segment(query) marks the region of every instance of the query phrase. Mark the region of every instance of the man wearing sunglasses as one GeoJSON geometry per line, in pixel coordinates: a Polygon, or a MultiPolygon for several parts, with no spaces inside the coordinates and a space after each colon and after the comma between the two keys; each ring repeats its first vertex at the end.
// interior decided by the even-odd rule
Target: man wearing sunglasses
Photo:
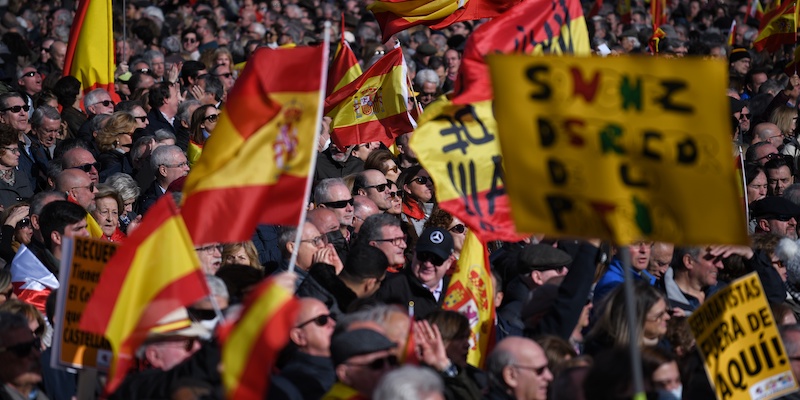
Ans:
{"type": "Polygon", "coordinates": [[[490,395],[486,398],[495,399],[547,400],[548,386],[553,380],[553,375],[548,366],[547,358],[543,350],[537,343],[530,339],[521,337],[509,337],[499,342],[487,359],[487,372],[491,375],[490,382],[490,395]]]}
{"type": "Polygon", "coordinates": [[[354,216],[354,202],[353,197],[344,182],[341,178],[328,178],[319,182],[315,188],[314,193],[314,202],[317,207],[330,209],[336,215],[339,225],[339,230],[344,238],[349,242],[350,236],[350,230],[352,229],[354,216]]]}
{"type": "Polygon", "coordinates": [[[288,362],[280,367],[280,375],[292,383],[304,399],[319,399],[329,390],[336,380],[333,364],[330,357],[331,336],[336,326],[336,322],[325,304],[314,298],[306,297],[300,299],[300,309],[295,320],[294,325],[289,332],[289,338],[296,349],[288,358],[288,362]]]}
{"type": "Polygon", "coordinates": [[[388,184],[385,176],[381,171],[373,169],[367,169],[357,175],[354,184],[354,194],[364,195],[371,199],[379,208],[383,213],[392,206],[391,200],[391,196],[388,189],[388,184]]]}
{"type": "Polygon", "coordinates": [[[29,182],[36,182],[35,177],[38,175],[33,158],[30,153],[30,147],[32,142],[28,134],[30,129],[28,120],[30,108],[20,94],[16,92],[11,92],[0,95],[0,122],[11,126],[18,135],[19,143],[19,163],[17,167],[19,171],[23,171],[27,176],[29,182]]]}
{"type": "Polygon", "coordinates": [[[397,345],[379,332],[369,329],[356,329],[338,334],[333,337],[331,343],[331,357],[335,366],[337,381],[324,397],[337,399],[354,398],[371,398],[374,390],[381,378],[399,365],[398,358],[391,352],[397,345]]]}
{"type": "Polygon", "coordinates": [[[783,197],[769,196],[765,198],[752,203],[750,210],[752,219],[756,221],[755,233],[765,232],[769,232],[794,240],[798,240],[797,225],[797,221],[800,216],[800,206],[796,205],[783,197]]]}
{"type": "Polygon", "coordinates": [[[387,279],[376,294],[376,298],[390,304],[407,304],[413,300],[416,317],[423,319],[430,313],[441,308],[449,280],[446,274],[454,260],[453,253],[453,238],[447,230],[439,227],[428,227],[422,233],[417,242],[410,268],[387,279]]]}
{"type": "Polygon", "coordinates": [[[29,116],[30,117],[33,111],[33,97],[42,91],[42,76],[38,72],[35,67],[29,66],[19,70],[17,83],[21,92],[26,96],[25,100],[29,107],[30,107],[29,116]]]}
{"type": "Polygon", "coordinates": [[[115,104],[110,95],[109,92],[101,88],[93,90],[86,94],[83,100],[85,110],[88,116],[87,121],[82,124],[78,132],[78,137],[92,141],[93,139],[91,121],[98,115],[111,115],[115,110],[115,104]]]}
{"type": "Polygon", "coordinates": [[[41,353],[39,339],[34,336],[30,329],[27,319],[20,314],[13,314],[5,312],[0,312],[0,321],[4,328],[0,332],[0,382],[0,398],[15,399],[29,399],[32,392],[42,380],[40,359],[41,353]]]}

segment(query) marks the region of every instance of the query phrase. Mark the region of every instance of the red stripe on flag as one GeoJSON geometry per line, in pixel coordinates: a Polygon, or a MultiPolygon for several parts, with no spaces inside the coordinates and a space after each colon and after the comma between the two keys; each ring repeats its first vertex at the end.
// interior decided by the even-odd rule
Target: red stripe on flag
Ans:
{"type": "MultiPolygon", "coordinates": [[[[82,0],[84,1],[79,1],[78,8],[71,27],[69,37],[70,39],[74,38],[79,39],[79,34],[82,29],[88,9],[92,1],[99,1],[97,0],[82,0]]],[[[74,58],[75,52],[77,45],[77,40],[70,40],[68,44],[63,72],[63,76],[69,76],[74,58]]]]}
{"type": "Polygon", "coordinates": [[[394,143],[395,138],[406,133],[410,132],[414,129],[409,120],[407,115],[403,114],[398,114],[359,124],[341,127],[337,127],[331,134],[332,141],[342,148],[351,145],[377,141],[381,142],[388,147],[394,143]]]}
{"type": "MultiPolygon", "coordinates": [[[[499,240],[515,242],[521,240],[523,236],[517,235],[512,218],[505,219],[500,217],[512,215],[509,197],[505,195],[492,195],[490,189],[485,191],[477,192],[475,196],[465,197],[443,201],[439,201],[438,206],[451,214],[459,217],[468,226],[481,228],[474,231],[481,241],[488,240],[499,240]],[[492,213],[483,212],[484,216],[478,215],[475,210],[488,210],[493,209],[492,213]],[[496,217],[491,219],[487,216],[492,215],[496,217]]],[[[501,194],[505,194],[504,187],[494,188],[501,194]]]]}

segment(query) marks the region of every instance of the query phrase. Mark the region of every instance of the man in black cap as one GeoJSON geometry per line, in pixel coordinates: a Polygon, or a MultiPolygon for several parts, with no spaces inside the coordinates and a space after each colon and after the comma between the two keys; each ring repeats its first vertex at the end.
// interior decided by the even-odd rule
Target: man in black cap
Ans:
{"type": "Polygon", "coordinates": [[[794,240],[798,240],[797,229],[797,219],[800,214],[800,206],[796,205],[783,197],[769,196],[755,202],[751,206],[751,218],[755,219],[756,223],[755,233],[766,232],[770,232],[794,240]]]}
{"type": "Polygon", "coordinates": [[[337,381],[330,390],[323,398],[330,399],[343,399],[358,398],[369,399],[381,378],[399,365],[397,357],[390,352],[397,345],[379,332],[369,329],[356,329],[340,333],[333,337],[331,344],[331,357],[335,366],[337,381]]]}
{"type": "Polygon", "coordinates": [[[437,227],[429,227],[424,230],[417,241],[411,267],[387,279],[376,294],[378,299],[388,303],[400,304],[404,306],[408,305],[410,300],[414,302],[415,317],[423,320],[429,313],[440,308],[449,282],[449,277],[445,277],[445,273],[450,267],[455,259],[453,255],[453,238],[447,230],[437,227]]]}
{"type": "Polygon", "coordinates": [[[730,65],[730,73],[731,77],[737,77],[744,80],[745,75],[749,72],[751,64],[751,57],[749,52],[746,48],[740,47],[732,49],[729,59],[730,65]]]}

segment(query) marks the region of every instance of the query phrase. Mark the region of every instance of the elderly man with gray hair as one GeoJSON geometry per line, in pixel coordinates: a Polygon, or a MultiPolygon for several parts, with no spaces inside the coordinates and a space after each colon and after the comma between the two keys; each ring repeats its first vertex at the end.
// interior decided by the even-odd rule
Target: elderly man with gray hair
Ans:
{"type": "Polygon", "coordinates": [[[139,199],[137,209],[140,215],[144,215],[147,211],[156,201],[160,197],[164,194],[171,183],[177,179],[182,177],[188,175],[190,169],[185,155],[179,147],[172,145],[165,145],[154,148],[150,157],[150,165],[154,172],[155,176],[150,186],[144,191],[139,199]]]}
{"type": "Polygon", "coordinates": [[[49,162],[53,160],[54,152],[56,146],[61,140],[58,138],[62,131],[61,116],[57,109],[47,105],[42,105],[34,111],[30,122],[32,127],[30,152],[36,167],[34,170],[38,171],[38,176],[35,176],[37,187],[41,188],[46,187],[47,180],[46,173],[49,162]]]}

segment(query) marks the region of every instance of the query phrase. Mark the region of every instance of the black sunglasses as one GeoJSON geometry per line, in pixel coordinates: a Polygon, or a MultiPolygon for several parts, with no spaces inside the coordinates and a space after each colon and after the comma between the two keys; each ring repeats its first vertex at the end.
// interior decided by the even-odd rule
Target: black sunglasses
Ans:
{"type": "Polygon", "coordinates": [[[141,68],[141,69],[134,71],[136,72],[143,73],[145,74],[149,72],[151,70],[148,68],[141,68]]]}
{"type": "Polygon", "coordinates": [[[416,255],[417,260],[421,263],[429,262],[433,265],[437,267],[442,265],[445,260],[438,256],[432,253],[428,252],[421,252],[416,255]]]}
{"type": "Polygon", "coordinates": [[[100,171],[101,166],[99,162],[94,162],[96,163],[89,163],[76,166],[72,167],[72,169],[79,169],[85,172],[89,173],[92,169],[93,167],[96,171],[100,171]]]}
{"type": "Polygon", "coordinates": [[[30,71],[22,75],[23,79],[25,77],[33,77],[38,73],[35,71],[30,71]]]}
{"type": "Polygon", "coordinates": [[[349,200],[345,200],[329,202],[325,202],[321,203],[327,207],[332,208],[339,209],[344,208],[348,205],[354,205],[354,199],[352,198],[349,200]]]}
{"type": "Polygon", "coordinates": [[[1,110],[0,111],[1,112],[6,112],[10,111],[13,113],[18,113],[23,110],[27,113],[30,109],[30,106],[26,104],[24,105],[19,105],[5,108],[1,110]]]}
{"type": "Polygon", "coordinates": [[[411,180],[421,185],[423,185],[427,184],[428,181],[431,181],[432,183],[432,179],[428,177],[423,176],[418,176],[411,180]]]}
{"type": "Polygon", "coordinates": [[[135,116],[133,117],[143,123],[147,121],[147,116],[135,116]]]}
{"type": "Polygon", "coordinates": [[[765,219],[773,219],[785,222],[791,220],[792,218],[796,218],[796,216],[792,215],[788,215],[778,214],[771,217],[772,218],[765,217],[765,219]]]}
{"type": "Polygon", "coordinates": [[[384,192],[386,189],[388,185],[389,184],[383,183],[385,184],[373,185],[369,186],[365,186],[364,189],[375,188],[377,192],[384,192]]]}
{"type": "Polygon", "coordinates": [[[115,103],[111,100],[104,100],[94,103],[93,105],[101,104],[106,107],[115,105],[115,103]]]}
{"type": "Polygon", "coordinates": [[[26,217],[25,217],[16,224],[15,229],[18,229],[31,226],[31,223],[30,218],[26,217]]]}
{"type": "MultiPolygon", "coordinates": [[[[199,321],[212,320],[216,318],[217,314],[215,310],[200,309],[192,307],[187,307],[187,311],[191,319],[195,321],[199,321]]],[[[224,309],[220,311],[224,311],[224,309]]]]}
{"type": "Polygon", "coordinates": [[[329,321],[329,319],[333,319],[333,317],[329,314],[324,314],[311,319],[311,320],[306,321],[298,325],[297,328],[301,328],[313,322],[314,323],[318,326],[322,327],[327,325],[329,321]]]}
{"type": "Polygon", "coordinates": [[[214,74],[214,76],[219,77],[231,78],[232,77],[232,73],[225,73],[223,74],[214,74]]]}
{"type": "Polygon", "coordinates": [[[21,343],[11,346],[4,347],[0,347],[0,353],[6,352],[10,352],[16,356],[20,358],[24,358],[30,355],[33,350],[41,348],[41,338],[35,337],[32,341],[21,343]]]}
{"type": "Polygon", "coordinates": [[[448,229],[451,232],[461,234],[465,232],[466,228],[464,224],[458,224],[448,229]]]}
{"type": "Polygon", "coordinates": [[[401,191],[390,191],[389,193],[390,197],[398,197],[402,198],[403,196],[403,192],[401,191]]]}
{"type": "Polygon", "coordinates": [[[399,361],[396,355],[390,355],[389,356],[382,358],[377,359],[369,363],[365,364],[348,364],[350,365],[364,367],[374,371],[382,370],[387,364],[391,367],[395,367],[399,365],[399,361]]]}
{"type": "Polygon", "coordinates": [[[211,122],[217,122],[219,115],[220,114],[214,114],[204,117],[204,120],[211,122]]]}

